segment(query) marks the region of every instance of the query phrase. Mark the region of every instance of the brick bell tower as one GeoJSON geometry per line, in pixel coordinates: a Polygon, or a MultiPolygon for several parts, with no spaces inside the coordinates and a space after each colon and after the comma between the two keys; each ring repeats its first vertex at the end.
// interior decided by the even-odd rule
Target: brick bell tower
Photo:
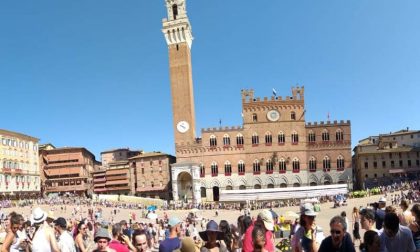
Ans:
{"type": "Polygon", "coordinates": [[[191,57],[192,34],[191,27],[186,10],[186,0],[165,0],[166,4],[167,12],[168,17],[163,19],[163,27],[162,31],[165,37],[168,46],[169,58],[170,79],[172,99],[173,121],[173,126],[175,133],[175,144],[178,145],[189,143],[193,143],[196,137],[193,87],[191,57]]]}

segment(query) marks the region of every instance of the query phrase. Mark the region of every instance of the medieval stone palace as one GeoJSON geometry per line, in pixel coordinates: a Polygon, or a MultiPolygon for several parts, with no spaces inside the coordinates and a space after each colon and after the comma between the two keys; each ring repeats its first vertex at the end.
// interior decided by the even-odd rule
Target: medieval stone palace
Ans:
{"type": "Polygon", "coordinates": [[[168,17],[163,20],[163,32],[168,46],[171,89],[172,93],[173,125],[174,130],[177,162],[171,167],[172,187],[174,200],[191,200],[197,203],[204,201],[218,201],[221,190],[238,190],[325,185],[350,182],[352,178],[351,153],[351,136],[350,121],[331,121],[310,123],[305,121],[304,87],[292,87],[290,96],[282,97],[254,97],[254,90],[242,90],[243,125],[231,127],[201,129],[201,138],[196,134],[192,75],[191,48],[193,37],[190,23],[186,11],[186,0],[165,0],[168,17]]]}

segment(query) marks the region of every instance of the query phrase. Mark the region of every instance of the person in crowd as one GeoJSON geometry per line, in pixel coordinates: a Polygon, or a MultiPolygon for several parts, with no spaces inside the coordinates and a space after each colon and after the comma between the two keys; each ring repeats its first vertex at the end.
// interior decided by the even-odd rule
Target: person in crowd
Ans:
{"type": "Polygon", "coordinates": [[[265,229],[260,226],[255,226],[252,232],[253,246],[253,251],[256,252],[264,252],[268,251],[264,248],[266,242],[265,231],[265,229]]]}
{"type": "Polygon", "coordinates": [[[197,252],[201,251],[195,246],[195,244],[194,240],[190,237],[184,237],[181,241],[181,247],[178,249],[174,251],[177,252],[197,252]]]}
{"type": "Polygon", "coordinates": [[[55,230],[57,232],[58,236],[58,246],[60,250],[60,252],[76,252],[76,249],[74,240],[67,230],[67,223],[65,219],[61,217],[60,217],[53,221],[55,230]]]}
{"type": "Polygon", "coordinates": [[[10,227],[7,232],[5,239],[1,248],[1,252],[13,252],[26,251],[28,250],[28,246],[27,242],[26,237],[19,237],[18,232],[22,224],[23,217],[19,214],[14,213],[10,218],[9,221],[9,227],[10,227]]]}
{"type": "Polygon", "coordinates": [[[219,224],[219,230],[223,232],[223,240],[225,244],[228,251],[231,252],[232,250],[232,235],[229,223],[225,220],[221,220],[219,224]]]}
{"type": "Polygon", "coordinates": [[[267,209],[263,209],[258,215],[256,221],[247,228],[243,241],[243,251],[245,252],[249,252],[253,251],[254,247],[252,237],[252,232],[255,227],[258,226],[264,229],[266,238],[265,241],[265,250],[269,251],[270,252],[274,251],[274,237],[273,239],[274,222],[272,217],[272,213],[267,209]]]}
{"type": "Polygon", "coordinates": [[[331,219],[330,224],[330,229],[331,235],[325,238],[322,242],[319,248],[318,252],[333,252],[337,251],[342,252],[355,252],[355,250],[350,234],[346,232],[347,226],[345,219],[341,216],[336,216],[331,219]]]}
{"type": "Polygon", "coordinates": [[[201,238],[205,243],[201,248],[200,251],[203,252],[218,251],[222,252],[226,252],[228,251],[225,245],[224,244],[219,242],[219,241],[224,239],[224,234],[223,232],[219,230],[219,226],[217,224],[214,220],[210,220],[207,224],[206,226],[206,230],[198,233],[201,238]]]}
{"type": "Polygon", "coordinates": [[[75,238],[76,251],[79,252],[88,252],[89,243],[87,230],[87,226],[85,220],[83,220],[79,222],[77,226],[77,234],[75,238]]]}
{"type": "Polygon", "coordinates": [[[301,208],[300,224],[300,228],[296,232],[293,238],[291,243],[293,252],[317,252],[321,243],[324,238],[323,230],[315,224],[315,218],[317,214],[314,210],[312,203],[305,203],[301,208]]]}
{"type": "Polygon", "coordinates": [[[353,232],[353,243],[355,243],[357,241],[361,242],[361,237],[359,229],[360,229],[360,218],[359,211],[357,207],[354,207],[352,213],[353,232]]]}
{"type": "Polygon", "coordinates": [[[360,246],[361,251],[364,252],[380,252],[380,239],[377,231],[369,230],[367,231],[366,231],[363,238],[364,242],[360,246]]]}
{"type": "Polygon", "coordinates": [[[171,218],[170,218],[168,222],[169,230],[170,230],[169,237],[162,241],[159,247],[159,252],[171,252],[181,247],[181,239],[180,241],[179,236],[181,232],[181,224],[182,222],[177,218],[173,217],[171,218]]]}
{"type": "Polygon", "coordinates": [[[409,209],[409,205],[408,200],[404,199],[400,202],[401,213],[398,215],[400,220],[400,224],[405,226],[409,226],[410,223],[414,220],[413,215],[412,215],[410,210],[409,209]]]}
{"type": "Polygon", "coordinates": [[[415,246],[412,235],[411,230],[408,228],[399,224],[399,219],[396,213],[390,213],[385,214],[383,226],[383,231],[380,235],[381,247],[381,251],[387,251],[391,252],[395,251],[402,252],[411,252],[415,251],[415,246]]]}
{"type": "Polygon", "coordinates": [[[145,230],[134,230],[133,234],[132,235],[132,243],[136,249],[136,252],[149,252],[151,251],[148,245],[147,239],[146,232],[145,230]]]}
{"type": "Polygon", "coordinates": [[[414,220],[410,223],[408,227],[409,227],[412,233],[412,234],[416,249],[419,250],[420,250],[420,204],[414,204],[411,209],[411,212],[414,217],[414,220]]]}
{"type": "Polygon", "coordinates": [[[240,235],[238,229],[235,225],[231,224],[232,242],[232,251],[235,252],[240,252],[242,249],[242,243],[240,235]]]}
{"type": "Polygon", "coordinates": [[[109,248],[113,249],[117,252],[126,252],[133,251],[137,250],[135,248],[132,244],[129,237],[128,236],[123,234],[123,229],[120,223],[117,223],[112,226],[112,239],[109,243],[109,248]]]}
{"type": "Polygon", "coordinates": [[[109,243],[111,239],[109,235],[109,231],[103,228],[101,228],[96,232],[94,240],[97,245],[97,248],[92,252],[117,252],[109,247],[109,243]]]}
{"type": "Polygon", "coordinates": [[[32,212],[31,221],[35,228],[35,230],[32,238],[31,247],[32,252],[42,252],[47,251],[58,252],[60,251],[58,245],[57,241],[55,237],[54,230],[45,222],[47,215],[41,208],[37,207],[32,212]]]}
{"type": "Polygon", "coordinates": [[[376,230],[375,219],[375,213],[373,209],[372,209],[365,208],[360,211],[360,218],[361,228],[367,231],[370,230],[374,230],[372,231],[378,232],[377,228],[376,230]]]}
{"type": "Polygon", "coordinates": [[[383,224],[385,213],[386,203],[386,199],[385,197],[381,197],[379,200],[378,205],[378,209],[376,209],[375,214],[376,229],[379,230],[381,229],[383,224]]]}

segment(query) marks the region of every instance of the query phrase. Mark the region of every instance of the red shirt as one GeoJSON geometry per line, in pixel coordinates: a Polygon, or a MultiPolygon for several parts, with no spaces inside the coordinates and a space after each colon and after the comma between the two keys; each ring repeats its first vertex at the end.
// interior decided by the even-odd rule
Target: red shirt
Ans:
{"type": "MultiPolygon", "coordinates": [[[[252,235],[253,230],[254,226],[254,223],[252,223],[251,226],[249,226],[245,233],[243,241],[243,246],[242,251],[245,252],[253,252],[254,250],[252,235]]],[[[268,251],[270,252],[274,252],[274,246],[272,236],[273,238],[273,233],[270,231],[266,231],[265,235],[266,241],[264,248],[268,251]]]]}
{"type": "Polygon", "coordinates": [[[109,244],[109,248],[111,248],[115,250],[117,252],[130,252],[130,250],[126,247],[128,246],[126,246],[119,241],[117,240],[111,240],[109,244]]]}

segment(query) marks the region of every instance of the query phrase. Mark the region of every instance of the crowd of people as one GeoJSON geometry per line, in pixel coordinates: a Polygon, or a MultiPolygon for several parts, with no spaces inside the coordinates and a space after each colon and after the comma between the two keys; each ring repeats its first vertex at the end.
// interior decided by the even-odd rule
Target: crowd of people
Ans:
{"type": "MultiPolygon", "coordinates": [[[[312,203],[300,204],[300,215],[294,220],[285,220],[283,216],[278,216],[269,208],[277,204],[259,203],[255,204],[251,202],[257,214],[253,217],[250,210],[239,211],[235,220],[220,220],[187,218],[181,219],[171,216],[171,211],[165,211],[162,219],[152,218],[147,221],[136,216],[146,217],[154,212],[141,206],[141,214],[136,211],[139,205],[131,204],[129,214],[120,221],[115,221],[122,214],[118,205],[103,203],[93,203],[88,199],[40,199],[31,203],[31,213],[26,216],[16,212],[0,213],[0,218],[4,223],[4,229],[0,231],[1,252],[11,251],[60,252],[88,252],[169,251],[227,251],[232,252],[270,251],[319,252],[340,251],[393,252],[420,251],[420,204],[418,204],[419,184],[417,182],[403,185],[400,190],[384,191],[385,195],[377,201],[362,207],[354,207],[349,215],[344,211],[339,212],[329,220],[329,227],[319,225],[316,220],[318,213],[312,203]],[[47,212],[40,208],[37,203],[47,203],[51,204],[47,212]],[[103,218],[104,212],[110,210],[110,219],[103,218]],[[54,217],[66,214],[71,213],[69,217],[54,217]],[[280,230],[290,230],[290,232],[284,232],[280,230]],[[88,208],[84,211],[82,205],[88,208]],[[283,237],[278,236],[279,231],[283,237]]],[[[226,209],[227,205],[213,204],[209,209],[226,209]]],[[[235,209],[241,209],[241,204],[231,205],[235,209]]]]}

